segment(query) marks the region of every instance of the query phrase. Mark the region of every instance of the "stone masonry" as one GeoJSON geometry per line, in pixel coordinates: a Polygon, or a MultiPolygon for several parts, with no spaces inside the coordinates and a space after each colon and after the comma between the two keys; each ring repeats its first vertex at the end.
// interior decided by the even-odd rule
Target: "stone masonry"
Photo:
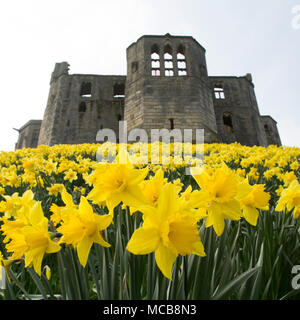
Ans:
{"type": "Polygon", "coordinates": [[[69,74],[69,64],[65,62],[57,63],[51,77],[49,94],[43,120],[31,120],[19,129],[19,138],[15,149],[43,145],[95,143],[97,133],[100,129],[107,128],[113,129],[118,138],[119,120],[127,120],[128,131],[137,128],[146,130],[150,138],[150,129],[178,129],[183,133],[183,129],[204,129],[205,142],[222,142],[227,143],[238,142],[244,145],[254,145],[267,146],[272,144],[280,146],[281,143],[276,121],[269,116],[260,116],[251,74],[240,77],[234,76],[209,76],[207,70],[205,50],[195,39],[189,36],[173,36],[167,34],[162,36],[143,36],[127,48],[127,75],[69,74]]]}

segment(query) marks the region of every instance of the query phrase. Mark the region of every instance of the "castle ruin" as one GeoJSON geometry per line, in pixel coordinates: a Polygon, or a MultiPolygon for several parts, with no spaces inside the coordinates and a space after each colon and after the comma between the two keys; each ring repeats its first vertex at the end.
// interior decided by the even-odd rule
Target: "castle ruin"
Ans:
{"type": "Polygon", "coordinates": [[[69,66],[67,62],[56,63],[51,77],[49,94],[43,120],[31,120],[19,129],[19,136],[16,148],[34,148],[40,145],[95,143],[98,130],[105,128],[113,129],[118,136],[119,120],[126,120],[129,131],[136,128],[145,129],[149,135],[150,129],[204,129],[205,142],[218,142],[229,143],[238,142],[243,145],[254,146],[282,145],[275,120],[270,116],[260,116],[251,74],[243,76],[209,76],[206,63],[205,50],[192,36],[173,36],[167,34],[162,36],[144,35],[127,48],[127,75],[69,74],[69,66]]]}

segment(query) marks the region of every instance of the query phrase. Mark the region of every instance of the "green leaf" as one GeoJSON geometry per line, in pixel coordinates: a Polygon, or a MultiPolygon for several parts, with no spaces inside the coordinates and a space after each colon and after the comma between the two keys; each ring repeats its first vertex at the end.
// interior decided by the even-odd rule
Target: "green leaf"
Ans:
{"type": "Polygon", "coordinates": [[[48,299],[46,291],[44,287],[40,278],[32,268],[27,268],[28,272],[35,283],[41,294],[44,299],[46,300],[48,299]]]}
{"type": "Polygon", "coordinates": [[[218,290],[212,297],[213,300],[219,300],[228,299],[234,291],[240,287],[243,284],[261,268],[259,267],[255,267],[243,273],[218,290]]]}

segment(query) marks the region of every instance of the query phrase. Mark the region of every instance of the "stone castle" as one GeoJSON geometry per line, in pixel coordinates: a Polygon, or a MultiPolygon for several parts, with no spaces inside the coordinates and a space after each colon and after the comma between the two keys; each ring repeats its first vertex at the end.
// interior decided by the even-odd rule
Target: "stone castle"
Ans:
{"type": "Polygon", "coordinates": [[[260,115],[251,74],[243,76],[209,76],[206,63],[205,50],[192,36],[173,36],[167,34],[162,36],[144,35],[127,48],[127,75],[69,74],[69,66],[67,62],[56,63],[50,82],[50,90],[43,120],[31,120],[19,129],[19,137],[15,148],[34,148],[41,145],[95,143],[97,132],[103,128],[111,128],[118,134],[120,120],[126,120],[128,131],[136,128],[145,129],[150,137],[150,129],[204,129],[205,142],[222,142],[227,143],[238,142],[243,145],[254,146],[281,145],[276,121],[270,116],[260,115]]]}

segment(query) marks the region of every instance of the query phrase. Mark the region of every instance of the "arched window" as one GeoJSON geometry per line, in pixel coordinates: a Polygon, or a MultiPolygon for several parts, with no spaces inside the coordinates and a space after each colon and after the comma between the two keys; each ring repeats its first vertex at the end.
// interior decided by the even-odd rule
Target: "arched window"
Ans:
{"type": "Polygon", "coordinates": [[[223,115],[223,120],[224,128],[227,133],[233,133],[233,129],[232,114],[228,112],[224,112],[223,115]]]}
{"type": "Polygon", "coordinates": [[[79,105],[79,112],[82,113],[86,112],[86,103],[85,102],[81,102],[79,105]]]}
{"type": "Polygon", "coordinates": [[[151,75],[154,76],[160,76],[160,62],[159,49],[157,45],[156,44],[152,46],[151,51],[151,75]]]}
{"type": "Polygon", "coordinates": [[[165,76],[174,76],[173,58],[172,53],[172,49],[170,45],[166,45],[164,49],[164,62],[165,76]]]}
{"type": "Polygon", "coordinates": [[[92,86],[91,82],[83,82],[81,85],[80,92],[80,96],[83,97],[90,97],[92,96],[91,92],[92,90],[92,86]]]}
{"type": "Polygon", "coordinates": [[[185,50],[184,46],[180,45],[178,48],[177,53],[177,61],[178,75],[181,76],[186,76],[187,74],[186,59],[185,54],[185,50]]]}

